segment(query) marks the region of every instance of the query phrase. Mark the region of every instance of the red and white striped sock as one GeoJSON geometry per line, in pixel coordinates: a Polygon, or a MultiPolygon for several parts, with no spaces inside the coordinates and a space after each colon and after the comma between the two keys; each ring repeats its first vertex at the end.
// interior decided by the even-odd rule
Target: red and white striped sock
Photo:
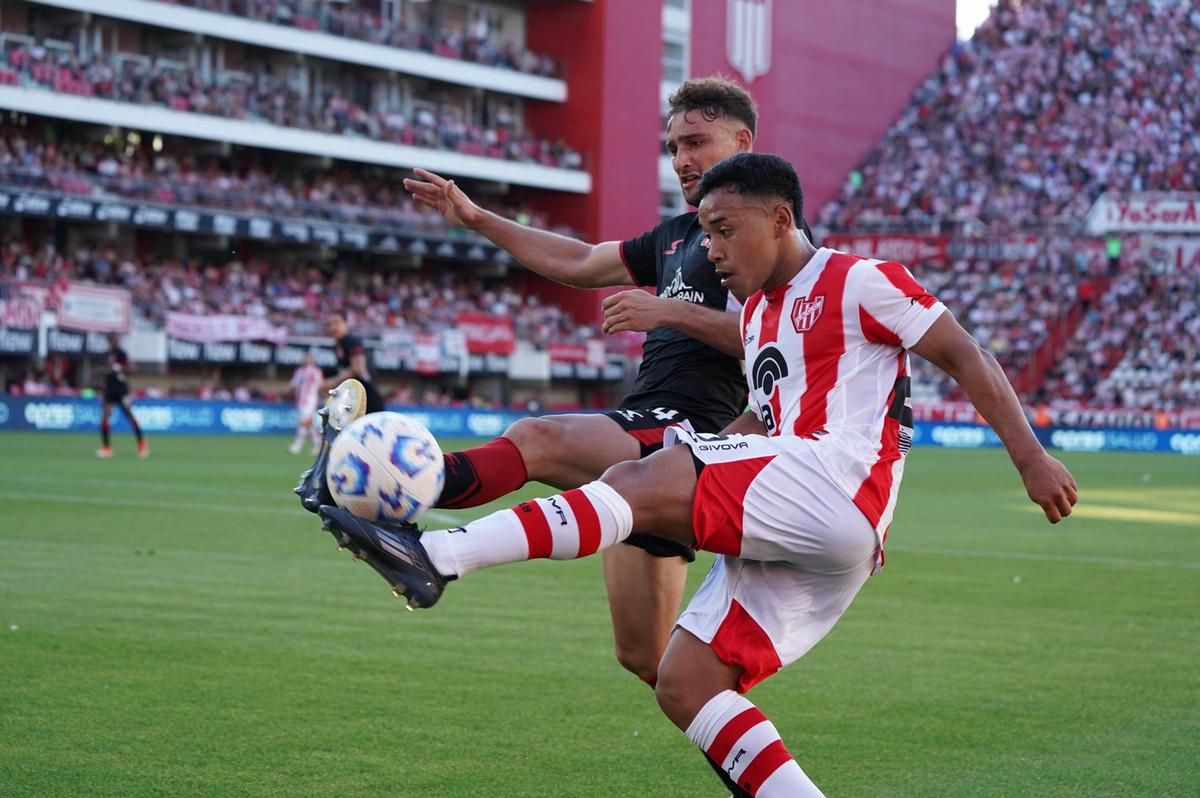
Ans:
{"type": "Polygon", "coordinates": [[[614,489],[602,482],[597,481],[555,496],[526,502],[514,508],[497,512],[457,529],[423,532],[421,541],[436,569],[445,576],[461,576],[472,571],[501,564],[538,558],[571,559],[589,555],[624,540],[631,532],[633,520],[630,505],[614,489]]]}
{"type": "Polygon", "coordinates": [[[728,689],[711,698],[694,718],[686,731],[688,738],[729,774],[733,781],[755,798],[824,798],[822,794],[790,755],[772,723],[749,700],[728,689]]]}

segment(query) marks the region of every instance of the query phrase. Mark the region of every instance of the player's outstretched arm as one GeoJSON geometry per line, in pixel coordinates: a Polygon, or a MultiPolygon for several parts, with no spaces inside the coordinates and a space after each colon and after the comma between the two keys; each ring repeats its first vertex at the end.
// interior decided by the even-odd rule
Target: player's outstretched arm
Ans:
{"type": "Polygon", "coordinates": [[[659,297],[640,290],[633,289],[614,294],[603,301],[604,320],[603,331],[608,334],[624,331],[647,332],[661,326],[669,326],[724,353],[740,359],[745,358],[741,337],[739,313],[713,309],[681,300],[659,297]]]}
{"type": "Polygon", "coordinates": [[[506,251],[527,268],[545,277],[571,286],[589,288],[631,285],[632,280],[621,259],[618,241],[592,245],[573,238],[522,225],[478,206],[453,181],[423,169],[415,169],[416,178],[406,178],[402,183],[417,201],[436,210],[452,223],[475,231],[506,251]]]}
{"type": "Polygon", "coordinates": [[[965,390],[975,407],[1001,438],[1023,480],[1029,497],[1042,507],[1049,521],[1054,524],[1070,513],[1077,500],[1077,483],[1061,462],[1047,454],[1036,438],[1023,412],[1018,399],[1003,371],[993,356],[982,348],[974,338],[961,327],[950,312],[944,312],[910,351],[925,358],[954,378],[965,390]]]}

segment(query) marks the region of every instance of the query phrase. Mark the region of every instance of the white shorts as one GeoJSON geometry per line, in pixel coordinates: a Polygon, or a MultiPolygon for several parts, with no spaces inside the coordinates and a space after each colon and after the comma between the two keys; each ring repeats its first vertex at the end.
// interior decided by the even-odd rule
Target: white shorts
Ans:
{"type": "Polygon", "coordinates": [[[313,422],[313,417],[317,410],[317,403],[310,404],[308,403],[297,405],[298,413],[298,425],[304,425],[313,422]]]}
{"type": "Polygon", "coordinates": [[[874,527],[839,485],[828,476],[813,447],[836,444],[786,436],[704,436],[672,426],[664,437],[664,447],[684,443],[704,466],[698,480],[693,508],[693,522],[698,548],[721,554],[677,623],[710,646],[723,662],[743,668],[738,688],[743,691],[805,654],[834,626],[875,567],[878,541],[874,527]]]}

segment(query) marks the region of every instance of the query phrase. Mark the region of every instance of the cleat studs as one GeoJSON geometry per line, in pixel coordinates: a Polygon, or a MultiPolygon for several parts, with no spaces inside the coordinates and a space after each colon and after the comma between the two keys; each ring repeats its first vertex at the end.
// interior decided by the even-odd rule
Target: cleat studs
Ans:
{"type": "Polygon", "coordinates": [[[404,606],[406,610],[410,612],[414,611],[414,609],[411,603],[406,603],[404,606]]]}
{"type": "Polygon", "coordinates": [[[392,595],[397,598],[403,598],[403,594],[398,588],[393,588],[392,595]]]}

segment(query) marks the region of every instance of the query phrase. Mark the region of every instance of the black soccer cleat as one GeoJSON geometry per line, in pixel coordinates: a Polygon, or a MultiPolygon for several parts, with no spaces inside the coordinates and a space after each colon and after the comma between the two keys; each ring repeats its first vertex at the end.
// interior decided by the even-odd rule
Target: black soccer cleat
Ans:
{"type": "Polygon", "coordinates": [[[394,596],[407,598],[407,609],[432,607],[440,598],[446,584],[454,578],[442,576],[434,567],[419,539],[420,532],[414,524],[378,524],[362,519],[343,508],[327,505],[319,508],[324,528],[334,536],[340,548],[348,549],[356,558],[365,561],[391,585],[394,596]]]}
{"type": "Polygon", "coordinates": [[[329,398],[324,407],[317,411],[318,421],[321,426],[322,443],[314,464],[302,473],[299,481],[293,492],[300,497],[302,506],[310,512],[317,513],[320,506],[335,503],[326,482],[328,462],[333,441],[344,427],[366,413],[366,390],[358,380],[348,379],[329,392],[329,398]]]}

